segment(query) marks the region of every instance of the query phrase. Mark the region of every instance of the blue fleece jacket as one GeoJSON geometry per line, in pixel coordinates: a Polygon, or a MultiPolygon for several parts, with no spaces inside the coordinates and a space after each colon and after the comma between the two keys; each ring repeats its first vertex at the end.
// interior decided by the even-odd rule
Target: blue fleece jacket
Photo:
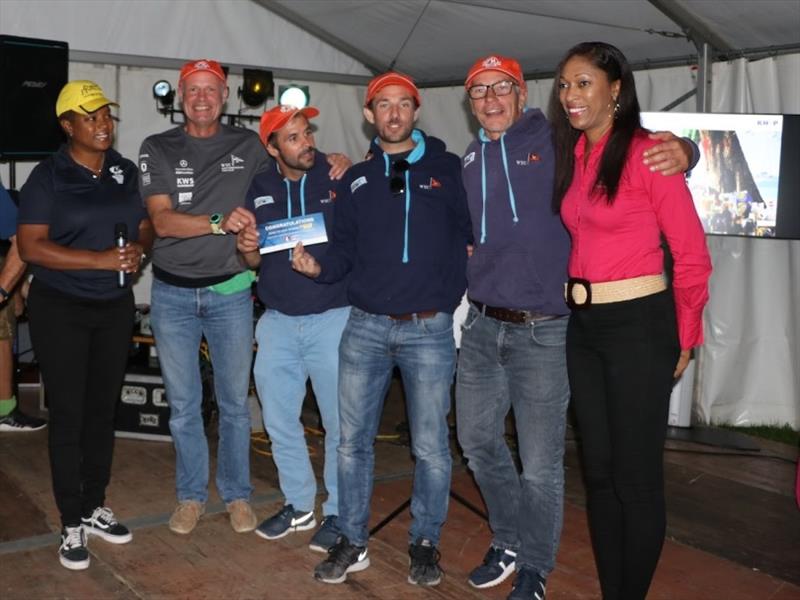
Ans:
{"type": "MultiPolygon", "coordinates": [[[[298,182],[284,178],[274,163],[266,170],[254,176],[246,196],[245,206],[255,214],[257,223],[262,224],[266,222],[320,212],[324,215],[326,231],[330,241],[332,236],[337,182],[331,180],[328,175],[329,168],[325,155],[317,151],[314,165],[298,182]]],[[[317,314],[330,309],[347,305],[345,282],[341,281],[331,284],[316,283],[305,276],[292,270],[290,257],[291,249],[262,255],[259,267],[258,295],[265,306],[291,316],[317,314]]],[[[318,259],[325,253],[328,243],[310,245],[305,249],[318,259]]]]}
{"type": "Polygon", "coordinates": [[[491,306],[534,311],[550,315],[563,315],[569,312],[565,303],[563,286],[567,279],[567,265],[570,241],[560,218],[551,208],[555,160],[550,126],[540,109],[528,109],[498,140],[490,141],[481,129],[478,139],[471,143],[463,159],[463,175],[472,222],[475,244],[467,269],[469,296],[473,299],[491,306]]]}
{"type": "Polygon", "coordinates": [[[377,143],[373,141],[367,160],[351,167],[343,180],[341,195],[337,197],[334,236],[326,254],[319,260],[322,271],[317,281],[330,282],[337,281],[349,273],[348,296],[352,305],[374,314],[401,314],[432,310],[452,313],[458,305],[466,287],[466,246],[471,237],[468,212],[458,156],[447,152],[443,141],[415,130],[412,137],[416,144],[412,152],[394,156],[386,155],[377,143]],[[391,179],[397,176],[404,179],[404,192],[393,194],[390,188],[391,179]],[[392,168],[392,162],[404,158],[411,166],[401,175],[392,168]]]}

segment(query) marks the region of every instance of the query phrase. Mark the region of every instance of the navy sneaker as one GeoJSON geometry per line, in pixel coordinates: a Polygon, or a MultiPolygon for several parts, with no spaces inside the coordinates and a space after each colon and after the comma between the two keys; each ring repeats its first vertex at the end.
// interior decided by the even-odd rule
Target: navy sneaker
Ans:
{"type": "Polygon", "coordinates": [[[346,536],[340,535],[335,545],[329,550],[327,558],[316,566],[314,573],[315,579],[327,583],[336,584],[345,582],[348,573],[362,571],[370,566],[367,546],[356,546],[350,543],[346,536]]]}
{"type": "Polygon", "coordinates": [[[124,544],[132,541],[132,535],[126,526],[119,523],[110,508],[104,507],[98,507],[93,512],[90,517],[85,517],[81,519],[84,528],[87,535],[92,535],[97,536],[108,542],[116,544],[124,544]]]}
{"type": "Polygon", "coordinates": [[[7,415],[0,417],[0,432],[27,432],[41,430],[47,425],[47,421],[43,419],[30,416],[24,413],[17,407],[7,415]]]}
{"type": "Polygon", "coordinates": [[[408,582],[415,585],[428,586],[436,586],[441,582],[442,576],[442,571],[439,565],[440,553],[430,540],[419,538],[415,542],[409,546],[410,565],[408,582]]]}
{"type": "Polygon", "coordinates": [[[511,592],[506,600],[545,600],[545,596],[546,580],[536,572],[528,568],[522,568],[518,573],[513,584],[511,592]]]}
{"type": "Polygon", "coordinates": [[[292,532],[308,530],[314,528],[316,524],[313,511],[296,511],[292,504],[287,504],[276,514],[262,522],[255,530],[256,534],[263,538],[272,540],[281,538],[292,532]]]}
{"type": "Polygon", "coordinates": [[[471,586],[480,589],[489,588],[498,585],[507,579],[515,571],[515,563],[516,553],[510,550],[491,546],[484,557],[482,564],[474,569],[470,574],[468,580],[471,586]]]}
{"type": "Polygon", "coordinates": [[[76,526],[64,526],[61,533],[61,544],[59,550],[59,559],[61,564],[66,568],[72,570],[83,570],[88,568],[90,564],[90,558],[87,545],[86,535],[82,525],[76,526]]]}
{"type": "Polygon", "coordinates": [[[313,551],[327,553],[335,544],[340,534],[337,524],[337,515],[329,515],[324,517],[322,522],[319,528],[312,537],[309,544],[309,548],[313,551]]]}

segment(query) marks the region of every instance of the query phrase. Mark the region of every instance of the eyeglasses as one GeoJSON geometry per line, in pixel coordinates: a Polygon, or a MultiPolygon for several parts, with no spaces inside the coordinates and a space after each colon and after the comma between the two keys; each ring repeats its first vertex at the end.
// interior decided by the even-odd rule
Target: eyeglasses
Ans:
{"type": "Polygon", "coordinates": [[[407,160],[402,159],[392,163],[392,168],[393,176],[390,181],[390,189],[392,194],[396,195],[405,193],[405,179],[404,175],[410,166],[407,160]]]}
{"type": "Polygon", "coordinates": [[[503,80],[490,84],[480,84],[469,87],[467,91],[470,98],[473,99],[481,99],[486,97],[490,89],[492,90],[495,96],[499,97],[507,95],[511,93],[512,89],[516,86],[516,82],[509,80],[503,80]]]}

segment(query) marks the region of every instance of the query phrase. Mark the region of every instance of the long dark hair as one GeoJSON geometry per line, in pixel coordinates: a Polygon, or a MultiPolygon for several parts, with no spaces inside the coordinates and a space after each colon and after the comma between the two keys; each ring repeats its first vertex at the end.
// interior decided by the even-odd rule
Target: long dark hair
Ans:
{"type": "Polygon", "coordinates": [[[559,81],[564,67],[568,60],[575,56],[582,56],[607,74],[609,82],[620,81],[620,88],[617,100],[619,105],[609,139],[603,151],[594,189],[604,188],[608,203],[613,204],[631,141],[640,124],[640,110],[632,71],[626,58],[618,48],[604,42],[585,42],[575,46],[568,51],[558,65],[550,98],[548,111],[553,131],[553,137],[556,155],[555,185],[553,199],[553,209],[559,211],[562,199],[571,185],[574,168],[574,149],[581,132],[570,125],[559,98],[559,81]]]}

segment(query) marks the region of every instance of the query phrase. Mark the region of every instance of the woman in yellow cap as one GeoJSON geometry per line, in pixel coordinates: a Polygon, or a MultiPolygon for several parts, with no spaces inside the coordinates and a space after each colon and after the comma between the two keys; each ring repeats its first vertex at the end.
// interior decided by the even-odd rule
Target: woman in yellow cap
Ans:
{"type": "Polygon", "coordinates": [[[50,417],[49,448],[54,495],[62,520],[60,563],[70,570],[88,569],[87,533],[117,544],[128,543],[133,536],[105,505],[105,490],[109,481],[114,439],[114,412],[124,375],[133,325],[134,303],[130,277],[139,270],[145,248],[151,244],[152,230],[138,194],[137,166],[112,149],[114,121],[109,108],[114,104],[95,82],[82,80],[66,83],[56,102],[56,115],[68,141],[54,154],[36,166],[21,190],[18,232],[20,255],[30,265],[34,277],[28,297],[31,337],[47,393],[50,417]]]}

